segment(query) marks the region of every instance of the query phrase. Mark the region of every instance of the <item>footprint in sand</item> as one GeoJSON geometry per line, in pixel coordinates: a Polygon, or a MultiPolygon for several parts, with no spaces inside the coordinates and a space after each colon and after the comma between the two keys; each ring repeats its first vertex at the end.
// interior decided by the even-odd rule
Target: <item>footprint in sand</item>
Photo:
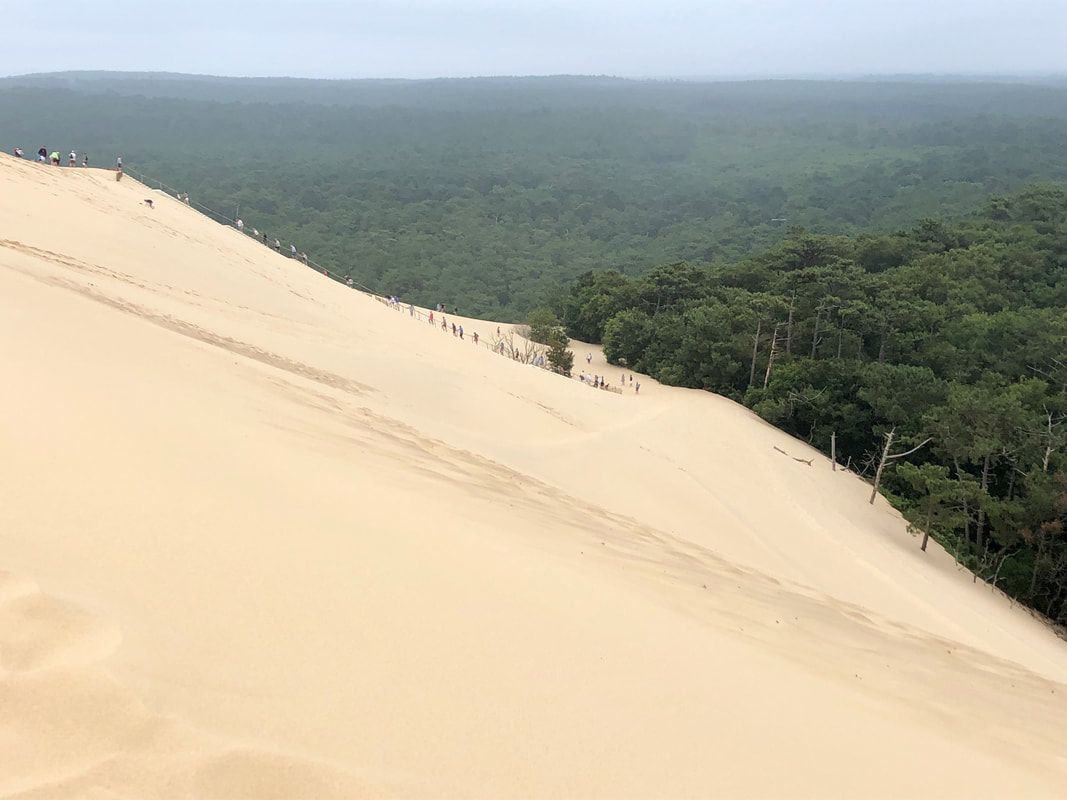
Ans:
{"type": "Polygon", "coordinates": [[[101,661],[113,653],[121,643],[121,635],[116,627],[64,600],[43,594],[34,582],[6,573],[0,573],[0,673],[20,673],[46,669],[86,666],[101,661]]]}
{"type": "Polygon", "coordinates": [[[205,732],[154,712],[137,693],[113,678],[104,663],[123,641],[117,627],[70,602],[45,594],[35,582],[0,570],[0,798],[7,800],[65,800],[76,796],[140,800],[149,797],[190,797],[222,800],[300,798],[324,800],[398,794],[379,782],[368,783],[340,769],[288,755],[249,748],[237,749],[205,732]]]}
{"type": "MultiPolygon", "coordinates": [[[[118,684],[99,668],[49,670],[10,676],[0,682],[0,753],[5,767],[0,772],[0,798],[82,776],[99,764],[108,762],[146,740],[154,722],[153,717],[132,693],[118,684]]],[[[69,796],[86,796],[75,792],[69,796]]]]}

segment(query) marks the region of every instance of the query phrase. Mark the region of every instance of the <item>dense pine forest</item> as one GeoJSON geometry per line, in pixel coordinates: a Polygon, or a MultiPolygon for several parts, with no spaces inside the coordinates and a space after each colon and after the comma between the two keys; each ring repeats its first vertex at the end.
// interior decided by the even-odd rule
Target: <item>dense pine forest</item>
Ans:
{"type": "Polygon", "coordinates": [[[446,302],[474,315],[517,320],[561,285],[592,269],[615,269],[633,277],[664,263],[725,264],[777,244],[792,225],[825,235],[897,230],[931,216],[963,217],[988,197],[1067,175],[1067,86],[924,81],[920,82],[666,82],[567,77],[420,81],[320,81],[72,73],[0,80],[0,145],[88,153],[91,164],[110,165],[121,152],[127,165],[230,217],[235,215],[379,291],[426,303],[446,302]]]}
{"type": "Polygon", "coordinates": [[[606,357],[671,384],[716,391],[745,403],[770,422],[814,444],[858,472],[876,480],[919,531],[933,536],[977,575],[1060,622],[1067,622],[1067,321],[1067,193],[1056,187],[1034,187],[1016,195],[992,197],[980,213],[953,225],[929,219],[904,232],[850,237],[817,235],[797,229],[775,248],[728,265],[701,267],[678,261],[633,279],[614,271],[587,272],[558,303],[557,310],[572,336],[604,344],[606,357]]]}
{"type": "Polygon", "coordinates": [[[356,81],[253,80],[79,73],[0,80],[0,139],[5,148],[88,151],[92,164],[110,165],[115,157],[225,214],[235,215],[375,290],[488,318],[524,320],[532,308],[551,306],[572,337],[603,344],[608,357],[670,384],[724,393],[878,483],[917,529],[917,548],[929,533],[979,576],[1053,619],[1067,623],[1067,200],[1067,86],[968,82],[639,82],[600,78],[356,81]]]}

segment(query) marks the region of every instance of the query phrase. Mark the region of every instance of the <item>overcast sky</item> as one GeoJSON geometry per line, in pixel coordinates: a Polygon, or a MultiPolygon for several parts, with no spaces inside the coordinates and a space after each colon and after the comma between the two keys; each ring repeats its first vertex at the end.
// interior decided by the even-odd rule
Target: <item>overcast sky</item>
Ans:
{"type": "Polygon", "coordinates": [[[485,75],[596,74],[642,77],[849,75],[888,73],[1067,73],[1067,0],[255,0],[51,0],[45,4],[0,0],[0,74],[82,69],[155,70],[232,75],[327,77],[425,77],[485,75]]]}

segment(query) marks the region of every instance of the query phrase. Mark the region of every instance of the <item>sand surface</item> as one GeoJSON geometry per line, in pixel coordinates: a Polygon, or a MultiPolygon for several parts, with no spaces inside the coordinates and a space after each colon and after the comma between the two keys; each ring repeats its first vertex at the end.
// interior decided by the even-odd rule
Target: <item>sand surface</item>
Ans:
{"type": "MultiPolygon", "coordinates": [[[[642,381],[641,395],[606,393],[496,355],[329,280],[139,184],[104,171],[52,168],[0,157],[0,343],[5,377],[0,418],[0,798],[703,797],[1064,797],[1067,785],[1067,646],[1040,622],[961,571],[935,544],[926,554],[886,502],[867,505],[868,485],[726,399],[642,381]]],[[[595,347],[575,344],[577,368],[620,380],[595,347]]],[[[497,323],[465,321],[487,337],[497,323]]]]}

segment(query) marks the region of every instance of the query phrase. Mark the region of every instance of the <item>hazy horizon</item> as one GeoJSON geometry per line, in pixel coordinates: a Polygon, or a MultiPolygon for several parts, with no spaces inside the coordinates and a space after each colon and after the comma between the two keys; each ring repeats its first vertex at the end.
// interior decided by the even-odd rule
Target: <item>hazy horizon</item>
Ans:
{"type": "Polygon", "coordinates": [[[171,72],[232,77],[257,76],[334,79],[418,79],[472,77],[574,75],[613,76],[638,79],[725,80],[773,78],[966,77],[1038,77],[1067,75],[1067,0],[1021,0],[1010,5],[984,0],[948,0],[938,5],[912,0],[872,2],[817,0],[802,5],[788,0],[769,0],[758,5],[720,0],[670,0],[653,8],[633,0],[589,0],[577,5],[554,0],[457,0],[398,0],[391,2],[324,0],[283,0],[266,5],[234,0],[224,10],[203,0],[146,5],[130,0],[110,0],[104,9],[78,0],[61,0],[49,7],[48,21],[36,16],[8,16],[0,33],[0,74],[7,76],[64,71],[171,72]]]}
{"type": "Polygon", "coordinates": [[[651,82],[711,83],[775,81],[838,81],[931,82],[946,81],[977,82],[1067,80],[1067,69],[1056,71],[980,72],[960,72],[804,73],[759,73],[724,75],[640,74],[580,73],[485,73],[465,75],[429,75],[417,77],[406,77],[397,75],[333,77],[276,73],[249,74],[178,71],[174,70],[66,69],[0,74],[0,80],[48,76],[75,75],[147,75],[228,80],[273,80],[353,82],[363,81],[404,82],[463,80],[509,80],[567,78],[651,82]]]}

